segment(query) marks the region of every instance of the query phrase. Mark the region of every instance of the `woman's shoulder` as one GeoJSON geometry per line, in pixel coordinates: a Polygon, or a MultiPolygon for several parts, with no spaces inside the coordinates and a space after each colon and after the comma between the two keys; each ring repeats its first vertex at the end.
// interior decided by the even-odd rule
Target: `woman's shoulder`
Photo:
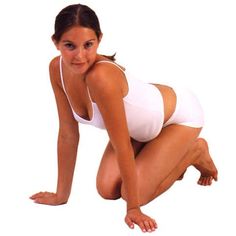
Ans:
{"type": "Polygon", "coordinates": [[[59,65],[60,56],[57,56],[55,57],[50,61],[49,66],[50,79],[52,83],[56,83],[55,82],[60,84],[60,63],[59,65]]]}
{"type": "Polygon", "coordinates": [[[50,61],[49,66],[50,72],[51,70],[55,70],[59,69],[59,64],[60,56],[57,56],[55,57],[50,61]]]}
{"type": "Polygon", "coordinates": [[[114,79],[122,76],[123,78],[124,74],[124,69],[113,61],[109,60],[97,60],[88,72],[86,76],[86,81],[88,78],[88,80],[101,83],[102,82],[107,82],[113,78],[115,78],[114,79]]]}
{"type": "Polygon", "coordinates": [[[126,77],[123,71],[116,65],[114,65],[115,63],[111,61],[97,61],[93,66],[86,76],[86,83],[92,95],[94,91],[99,94],[109,94],[118,90],[123,91],[127,91],[126,86],[127,88],[126,81],[126,77]]]}
{"type": "Polygon", "coordinates": [[[107,88],[111,86],[111,82],[113,81],[113,75],[112,73],[113,69],[102,63],[95,63],[92,67],[88,72],[85,79],[87,85],[91,92],[92,91],[94,90],[99,91],[103,91],[107,90],[107,88]]]}

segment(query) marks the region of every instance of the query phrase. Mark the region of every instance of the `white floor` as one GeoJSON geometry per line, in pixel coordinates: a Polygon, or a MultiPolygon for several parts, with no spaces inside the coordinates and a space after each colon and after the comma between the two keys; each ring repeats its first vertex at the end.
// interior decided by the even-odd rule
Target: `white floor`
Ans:
{"type": "MultiPolygon", "coordinates": [[[[206,122],[202,135],[209,141],[210,151],[219,170],[219,181],[210,187],[201,187],[196,184],[198,174],[192,167],[188,170],[183,181],[176,183],[170,190],[148,205],[143,208],[144,212],[154,217],[160,226],[153,235],[165,236],[176,235],[188,236],[209,235],[236,235],[234,215],[236,211],[235,174],[236,155],[235,148],[236,119],[235,104],[236,99],[234,82],[236,77],[236,60],[235,5],[229,0],[219,1],[208,0],[202,1],[171,1],[159,2],[152,0],[147,6],[141,1],[128,2],[121,0],[114,3],[108,0],[97,1],[93,0],[82,2],[93,7],[100,16],[104,35],[101,51],[108,54],[117,53],[117,60],[148,81],[181,84],[193,89],[199,97],[205,110],[206,122]]],[[[27,197],[38,191],[54,191],[56,183],[56,145],[58,121],[54,98],[48,76],[48,61],[57,54],[50,40],[55,15],[62,8],[74,1],[53,1],[42,3],[27,0],[19,1],[15,0],[7,3],[1,3],[1,9],[6,9],[0,17],[1,35],[1,59],[0,114],[0,235],[6,236],[21,235],[29,236],[48,235],[118,235],[143,235],[137,227],[132,231],[124,224],[125,206],[124,201],[105,201],[98,196],[95,187],[96,172],[103,149],[107,140],[105,132],[83,126],[81,128],[81,139],[71,198],[67,205],[52,207],[34,204],[27,197]],[[87,146],[89,141],[93,147],[87,146]],[[7,11],[13,5],[11,12],[7,11]]]]}

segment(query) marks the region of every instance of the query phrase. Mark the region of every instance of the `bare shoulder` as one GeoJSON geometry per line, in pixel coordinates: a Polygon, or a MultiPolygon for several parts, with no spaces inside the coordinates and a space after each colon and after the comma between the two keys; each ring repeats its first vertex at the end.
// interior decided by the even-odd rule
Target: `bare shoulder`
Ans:
{"type": "Polygon", "coordinates": [[[49,68],[50,72],[53,72],[59,69],[59,58],[61,57],[58,56],[56,57],[55,57],[51,60],[49,64],[49,68]]]}
{"type": "Polygon", "coordinates": [[[53,85],[54,84],[60,84],[60,76],[59,61],[60,57],[58,56],[54,58],[50,61],[49,66],[50,79],[53,85]]]}
{"type": "Polygon", "coordinates": [[[91,69],[88,73],[86,77],[86,82],[89,88],[90,89],[103,92],[108,91],[114,91],[114,89],[119,89],[123,90],[125,79],[124,73],[118,68],[112,64],[110,63],[96,63],[91,69]]]}
{"type": "Polygon", "coordinates": [[[109,67],[107,64],[108,63],[101,63],[93,65],[93,66],[87,74],[86,77],[86,83],[91,86],[95,86],[104,85],[108,83],[114,77],[113,72],[114,72],[114,68],[109,67]]]}

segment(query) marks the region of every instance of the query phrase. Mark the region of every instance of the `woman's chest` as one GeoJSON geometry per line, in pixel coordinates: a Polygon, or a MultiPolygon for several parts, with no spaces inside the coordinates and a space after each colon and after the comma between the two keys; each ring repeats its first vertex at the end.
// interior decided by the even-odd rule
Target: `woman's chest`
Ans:
{"type": "Polygon", "coordinates": [[[73,81],[73,82],[65,84],[65,87],[68,99],[73,111],[80,117],[84,119],[89,120],[92,118],[93,113],[92,109],[92,105],[90,96],[88,92],[87,86],[84,81],[73,81]]]}

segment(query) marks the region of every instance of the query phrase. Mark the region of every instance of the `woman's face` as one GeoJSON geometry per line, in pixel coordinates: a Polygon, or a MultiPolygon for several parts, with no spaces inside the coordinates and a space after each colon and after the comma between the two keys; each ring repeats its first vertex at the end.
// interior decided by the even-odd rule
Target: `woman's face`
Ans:
{"type": "Polygon", "coordinates": [[[61,53],[64,63],[73,73],[81,75],[85,74],[90,67],[92,66],[96,59],[97,55],[97,49],[99,45],[100,39],[98,39],[94,31],[91,29],[79,26],[75,26],[70,29],[63,34],[60,41],[55,44],[57,48],[61,53]]]}

